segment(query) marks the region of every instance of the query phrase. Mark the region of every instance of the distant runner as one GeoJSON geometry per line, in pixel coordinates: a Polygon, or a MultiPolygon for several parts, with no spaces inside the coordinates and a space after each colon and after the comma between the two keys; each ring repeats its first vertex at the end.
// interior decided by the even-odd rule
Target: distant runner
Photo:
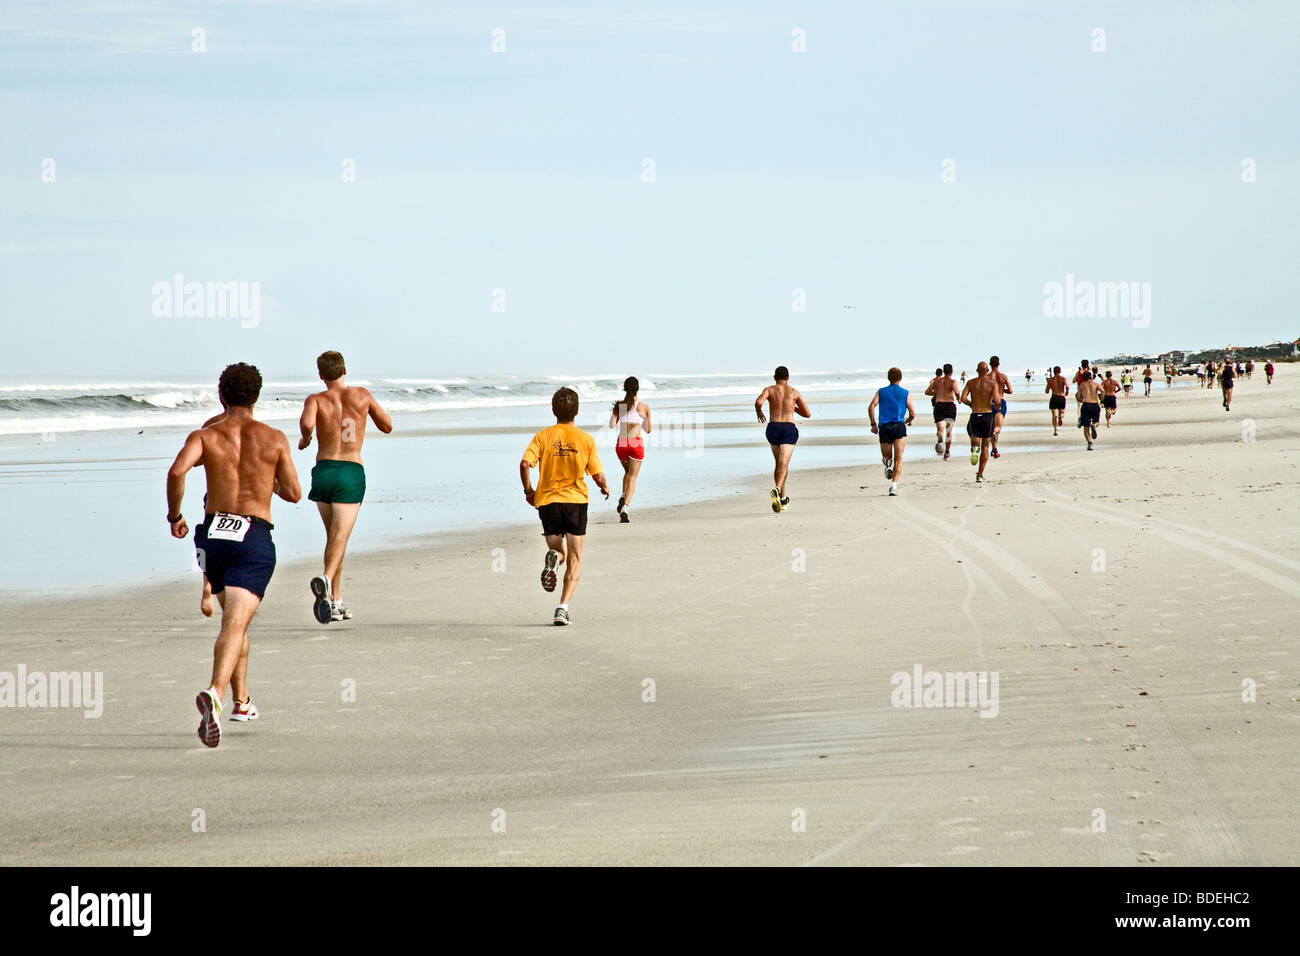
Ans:
{"type": "Polygon", "coordinates": [[[1088,451],[1093,449],[1093,441],[1097,439],[1097,425],[1100,419],[1099,386],[1093,379],[1090,372],[1085,372],[1079,384],[1077,393],[1080,400],[1080,412],[1079,427],[1083,429],[1088,451]]]}
{"type": "Polygon", "coordinates": [[[1226,411],[1230,411],[1230,404],[1235,381],[1235,375],[1232,363],[1224,363],[1223,370],[1220,379],[1220,385],[1223,397],[1223,406],[1226,411]]]}
{"type": "Polygon", "coordinates": [[[366,478],[361,456],[367,416],[384,435],[393,432],[392,419],[366,388],[345,385],[347,371],[343,357],[338,351],[325,351],[317,359],[318,374],[327,388],[306,398],[301,415],[299,450],[305,450],[312,442],[313,431],[317,431],[317,461],[311,472],[310,500],[316,502],[326,533],[322,575],[311,578],[314,617],[322,624],[351,619],[352,613],[342,602],[342,566],[346,548],[366,491],[366,478]]]}
{"type": "Polygon", "coordinates": [[[221,629],[214,647],[210,686],[198,693],[195,703],[201,717],[197,736],[206,747],[217,747],[221,738],[220,716],[226,688],[230,686],[234,700],[231,720],[246,721],[258,718],[247,688],[248,630],[274,571],[277,556],[271,535],[270,508],[272,493],[293,504],[301,499],[301,489],[285,434],[253,419],[252,410],[259,396],[263,378],[254,366],[240,362],[226,367],[217,386],[226,413],[224,419],[190,434],[167,475],[168,520],[172,537],[184,539],[189,529],[181,513],[187,473],[196,466],[204,466],[208,488],[205,519],[195,530],[194,541],[199,560],[222,607],[221,629]]]}
{"type": "Polygon", "coordinates": [[[616,455],[624,470],[622,492],[617,507],[621,523],[630,523],[629,507],[635,492],[637,478],[645,456],[644,434],[649,434],[651,430],[650,411],[648,405],[638,399],[639,381],[635,376],[628,376],[623,385],[625,393],[623,400],[614,402],[609,427],[619,429],[615,449],[616,455]]]}
{"type": "Polygon", "coordinates": [[[1073,377],[1072,381],[1075,386],[1076,412],[1081,404],[1081,399],[1078,391],[1078,387],[1082,382],[1084,373],[1090,372],[1089,360],[1083,358],[1078,369],[1073,377]]]}
{"type": "Polygon", "coordinates": [[[1265,364],[1264,370],[1266,375],[1266,384],[1271,385],[1274,373],[1274,366],[1271,361],[1265,364]]]}
{"type": "Polygon", "coordinates": [[[901,474],[903,454],[906,443],[907,426],[914,420],[915,414],[908,390],[901,387],[902,371],[895,366],[888,371],[889,385],[877,390],[869,405],[868,411],[872,433],[878,435],[886,479],[890,481],[889,496],[896,496],[898,489],[898,481],[901,474]],[[879,406],[879,424],[875,416],[879,406]]]}
{"type": "Polygon", "coordinates": [[[1059,434],[1058,429],[1063,425],[1064,411],[1066,404],[1066,396],[1069,392],[1069,383],[1061,373],[1061,366],[1054,366],[1052,376],[1048,379],[1044,392],[1050,395],[1049,402],[1049,415],[1052,424],[1054,437],[1059,434]]]}
{"type": "Polygon", "coordinates": [[[953,366],[947,362],[940,371],[942,374],[934,379],[925,393],[932,396],[934,421],[936,428],[936,454],[942,454],[944,460],[949,460],[952,441],[952,435],[957,413],[958,383],[952,378],[953,366]]]}
{"type": "Polygon", "coordinates": [[[1129,369],[1125,369],[1122,374],[1121,378],[1121,382],[1125,396],[1128,397],[1130,394],[1133,382],[1132,375],[1129,369]]]}
{"type": "Polygon", "coordinates": [[[565,564],[561,601],[553,614],[553,625],[564,626],[570,623],[569,605],[580,579],[582,553],[588,519],[588,491],[585,478],[589,474],[607,500],[610,494],[593,438],[574,424],[579,408],[579,397],[573,389],[562,387],[552,395],[552,410],[557,423],[536,433],[523,454],[519,469],[526,501],[537,509],[548,548],[541,577],[542,588],[549,593],[556,589],[558,565],[565,564]],[[531,482],[532,467],[540,469],[536,491],[531,482]]]}
{"type": "Polygon", "coordinates": [[[1143,374],[1144,378],[1144,386],[1145,388],[1144,397],[1149,397],[1151,393],[1151,386],[1153,378],[1153,374],[1151,366],[1147,365],[1144,370],[1143,374]]]}
{"type": "Polygon", "coordinates": [[[771,420],[766,429],[766,436],[774,457],[774,485],[771,491],[771,509],[778,513],[787,509],[790,500],[786,492],[786,482],[790,462],[798,436],[798,430],[793,418],[796,413],[806,419],[811,418],[811,412],[800,393],[789,385],[789,372],[785,366],[778,366],[774,373],[774,384],[766,387],[755,401],[754,405],[759,423],[768,422],[762,410],[763,403],[768,402],[771,420]]]}
{"type": "Polygon", "coordinates": [[[1007,403],[1004,395],[1012,394],[1012,388],[1008,377],[1000,371],[1000,358],[995,355],[989,359],[990,373],[997,385],[996,402],[991,454],[993,458],[1001,458],[998,449],[998,441],[1005,417],[1007,413],[1007,403]]]}
{"type": "MultiPolygon", "coordinates": [[[[943,377],[943,372],[942,368],[936,368],[933,376],[928,384],[924,394],[930,397],[932,409],[932,414],[937,401],[934,396],[934,387],[936,382],[943,377]]],[[[939,453],[939,446],[936,444],[936,453],[939,453]]]]}
{"type": "Polygon", "coordinates": [[[981,361],[977,368],[977,376],[966,383],[960,395],[960,402],[971,408],[966,431],[971,440],[971,463],[978,466],[976,482],[984,481],[983,475],[989,456],[990,441],[993,435],[994,404],[996,400],[997,384],[990,374],[988,364],[981,361]]]}
{"type": "Polygon", "coordinates": [[[1120,386],[1112,376],[1111,370],[1107,370],[1102,385],[1102,402],[1105,409],[1106,427],[1109,428],[1112,416],[1117,410],[1117,396],[1120,386]]]}

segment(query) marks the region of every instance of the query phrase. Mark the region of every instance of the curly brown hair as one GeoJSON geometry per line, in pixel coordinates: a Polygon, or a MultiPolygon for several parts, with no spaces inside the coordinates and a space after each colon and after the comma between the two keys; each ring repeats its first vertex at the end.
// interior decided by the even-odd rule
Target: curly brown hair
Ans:
{"type": "Polygon", "coordinates": [[[227,366],[221,374],[218,385],[220,400],[228,407],[252,407],[259,398],[262,381],[262,376],[256,367],[242,362],[227,366]]]}

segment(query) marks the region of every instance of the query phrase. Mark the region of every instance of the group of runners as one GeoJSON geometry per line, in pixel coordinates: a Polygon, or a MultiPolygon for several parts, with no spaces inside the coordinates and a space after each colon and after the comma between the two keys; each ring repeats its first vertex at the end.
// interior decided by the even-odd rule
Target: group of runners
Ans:
{"type": "MultiPolygon", "coordinates": [[[[1248,359],[1244,362],[1234,362],[1225,359],[1216,364],[1213,360],[1197,367],[1196,373],[1200,386],[1207,389],[1214,389],[1217,385],[1222,397],[1222,405],[1225,411],[1229,411],[1236,380],[1242,378],[1249,379],[1253,377],[1254,363],[1252,359],[1248,359]]],[[[1269,361],[1263,366],[1267,385],[1271,385],[1275,371],[1273,363],[1269,361]]]]}
{"type": "MultiPolygon", "coordinates": [[[[212,616],[214,595],[222,610],[221,625],[214,649],[210,684],[195,697],[201,719],[197,734],[206,747],[220,744],[222,703],[227,688],[232,694],[231,721],[251,721],[259,716],[247,687],[248,629],[273,575],[276,558],[270,507],[273,494],[292,504],[301,500],[302,491],[287,437],[282,431],[255,420],[253,412],[263,383],[258,369],[239,362],[224,369],[217,386],[223,410],[189,435],[167,474],[168,523],[172,537],[185,539],[190,529],[181,511],[188,471],[202,465],[206,474],[205,514],[193,532],[198,567],[203,571],[202,613],[212,616]]],[[[316,502],[326,533],[323,572],[309,581],[315,619],[323,624],[351,619],[351,612],[342,602],[342,567],[345,550],[365,494],[365,472],[360,456],[368,419],[383,433],[392,432],[392,419],[367,389],[347,386],[343,356],[329,350],[318,357],[317,368],[325,389],[306,398],[300,418],[300,451],[317,440],[317,461],[312,470],[309,499],[316,502]]]]}
{"type": "MultiPolygon", "coordinates": [[[[207,480],[204,517],[194,530],[194,545],[203,576],[202,613],[212,616],[214,596],[223,609],[210,682],[196,697],[200,740],[210,748],[220,744],[224,695],[232,691],[231,721],[246,721],[258,718],[247,684],[248,630],[276,566],[270,509],[272,495],[294,504],[303,496],[286,435],[252,416],[263,382],[256,367],[239,362],[224,369],[217,386],[223,410],[189,435],[167,474],[168,521],[172,537],[186,539],[190,529],[181,512],[187,472],[203,465],[207,480]]],[[[343,355],[328,350],[316,359],[324,389],[306,397],[300,418],[299,451],[318,443],[308,499],[316,502],[325,530],[323,570],[309,581],[315,619],[322,624],[350,620],[353,612],[342,602],[342,566],[366,488],[361,453],[368,421],[386,435],[393,430],[392,419],[367,389],[347,385],[343,355]]],[[[579,583],[589,500],[586,478],[590,477],[607,500],[611,494],[592,435],[574,424],[579,410],[579,394],[567,387],[556,390],[550,402],[555,424],[537,432],[524,451],[518,468],[525,501],[537,511],[546,545],[540,583],[548,594],[562,584],[553,624],[570,624],[570,605],[579,583]]],[[[966,428],[976,483],[984,481],[988,460],[1002,457],[998,445],[1013,388],[996,355],[978,364],[975,376],[954,378],[951,363],[939,367],[923,393],[932,399],[936,454],[949,461],[959,403],[969,409],[966,428]]],[[[800,435],[794,417],[812,418],[810,405],[791,383],[788,369],[781,365],[753,403],[773,456],[772,511],[780,513],[791,507],[787,484],[792,455],[800,435]]],[[[1122,388],[1129,395],[1133,378],[1127,369],[1118,380],[1109,369],[1102,375],[1084,359],[1069,382],[1056,365],[1045,385],[1054,436],[1059,433],[1072,383],[1080,428],[1091,451],[1104,408],[1108,428],[1122,388]]],[[[900,368],[887,371],[888,384],[876,391],[867,408],[872,435],[877,435],[889,496],[898,495],[907,433],[917,414],[900,368]]],[[[627,523],[652,424],[650,407],[640,399],[638,379],[626,378],[623,397],[613,403],[608,425],[619,430],[614,451],[624,471],[617,507],[620,523],[627,523]]],[[[1228,409],[1236,371],[1229,362],[1217,370],[1228,409]]],[[[1149,395],[1151,367],[1143,373],[1149,395]]],[[[1264,368],[1271,385],[1272,363],[1264,368]]]]}

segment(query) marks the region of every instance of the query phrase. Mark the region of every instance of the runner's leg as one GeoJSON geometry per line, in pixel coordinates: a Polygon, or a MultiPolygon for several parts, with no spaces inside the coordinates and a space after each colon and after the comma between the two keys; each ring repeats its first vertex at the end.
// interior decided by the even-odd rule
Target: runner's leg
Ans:
{"type": "Polygon", "coordinates": [[[341,571],[346,547],[359,512],[360,503],[337,503],[329,504],[317,502],[324,520],[326,508],[331,509],[331,514],[326,524],[327,538],[324,560],[325,576],[331,580],[333,601],[341,602],[341,571]]]}
{"type": "Polygon", "coordinates": [[[774,474],[775,484],[783,498],[786,497],[786,481],[788,474],[789,466],[795,446],[794,444],[784,444],[779,446],[774,446],[774,452],[777,462],[774,474]]]}
{"type": "Polygon", "coordinates": [[[568,559],[565,563],[565,570],[561,600],[560,603],[567,605],[570,601],[576,589],[581,574],[581,558],[584,536],[580,535],[566,534],[568,550],[568,559]]]}
{"type": "Polygon", "coordinates": [[[239,680],[242,685],[246,681],[247,629],[262,600],[247,589],[228,585],[221,594],[222,616],[221,630],[214,646],[211,685],[220,699],[224,694],[243,658],[244,662],[244,673],[239,680]]]}
{"type": "Polygon", "coordinates": [[[625,472],[623,484],[624,505],[630,505],[636,486],[637,478],[642,462],[635,459],[630,458],[623,463],[625,472]]]}

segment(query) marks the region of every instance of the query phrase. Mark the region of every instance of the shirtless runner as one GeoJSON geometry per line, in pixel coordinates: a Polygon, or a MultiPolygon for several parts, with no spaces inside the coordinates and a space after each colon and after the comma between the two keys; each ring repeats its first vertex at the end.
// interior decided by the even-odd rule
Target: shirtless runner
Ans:
{"type": "Polygon", "coordinates": [[[1117,412],[1117,394],[1120,388],[1119,383],[1113,378],[1111,370],[1107,370],[1101,384],[1102,398],[1102,403],[1105,409],[1106,428],[1110,427],[1111,417],[1117,412]]]}
{"type": "Polygon", "coordinates": [[[307,396],[300,419],[300,451],[309,447],[315,430],[318,444],[317,461],[311,472],[310,500],[315,501],[326,530],[323,574],[312,578],[310,586],[314,598],[313,613],[320,624],[351,619],[352,613],[342,602],[341,571],[346,547],[367,488],[361,456],[367,416],[383,434],[392,433],[392,419],[366,388],[345,385],[346,368],[342,355],[336,351],[326,351],[317,358],[318,373],[326,385],[325,391],[307,396]]]}
{"type": "Polygon", "coordinates": [[[205,468],[208,492],[205,518],[195,530],[194,540],[198,559],[222,608],[221,630],[214,646],[211,682],[195,699],[201,717],[197,735],[205,746],[217,747],[221,737],[220,717],[225,689],[230,686],[234,700],[231,720],[246,721],[258,717],[247,689],[248,630],[275,568],[275,547],[271,537],[270,506],[272,493],[293,504],[301,499],[301,490],[285,434],[253,419],[252,409],[260,394],[262,377],[255,367],[240,362],[224,369],[217,387],[227,414],[222,420],[190,434],[167,474],[168,521],[173,538],[185,539],[190,529],[181,513],[187,472],[200,464],[205,468]]]}
{"type": "Polygon", "coordinates": [[[766,387],[756,399],[754,405],[759,423],[767,423],[766,436],[774,457],[774,485],[770,492],[772,511],[779,513],[787,509],[790,500],[785,491],[789,465],[798,436],[798,430],[793,418],[796,413],[806,419],[811,417],[811,412],[800,393],[789,384],[789,372],[785,366],[778,366],[774,373],[774,384],[766,387]],[[763,413],[762,407],[765,402],[769,405],[770,423],[763,413]]]}
{"type": "Polygon", "coordinates": [[[994,354],[989,361],[990,373],[997,386],[994,411],[994,427],[991,444],[991,454],[993,458],[1001,458],[998,449],[998,440],[1008,408],[1005,395],[1012,394],[1012,388],[1008,377],[1000,371],[1000,358],[994,354]]]}
{"type": "Polygon", "coordinates": [[[1080,404],[1080,411],[1079,426],[1083,429],[1088,451],[1093,449],[1093,442],[1097,437],[1097,424],[1100,419],[1100,388],[1097,382],[1093,380],[1091,372],[1084,372],[1078,386],[1077,394],[1080,404]]]}
{"type": "Polygon", "coordinates": [[[966,430],[971,440],[971,463],[978,466],[976,482],[984,481],[983,475],[989,456],[990,444],[994,430],[994,406],[998,389],[996,381],[989,372],[989,365],[981,360],[977,368],[977,376],[968,380],[961,393],[959,400],[971,409],[966,430]]]}
{"type": "Polygon", "coordinates": [[[933,416],[936,427],[936,454],[942,454],[944,460],[949,460],[952,440],[952,434],[956,419],[956,407],[959,389],[957,381],[952,377],[953,367],[950,363],[944,363],[942,377],[935,378],[926,390],[925,394],[934,397],[933,416]]]}
{"type": "Polygon", "coordinates": [[[1045,387],[1045,393],[1050,394],[1049,403],[1049,410],[1054,436],[1059,434],[1058,428],[1063,425],[1064,411],[1066,404],[1066,397],[1069,392],[1069,384],[1066,378],[1062,375],[1060,366],[1054,366],[1052,370],[1053,374],[1048,380],[1045,387]]]}

